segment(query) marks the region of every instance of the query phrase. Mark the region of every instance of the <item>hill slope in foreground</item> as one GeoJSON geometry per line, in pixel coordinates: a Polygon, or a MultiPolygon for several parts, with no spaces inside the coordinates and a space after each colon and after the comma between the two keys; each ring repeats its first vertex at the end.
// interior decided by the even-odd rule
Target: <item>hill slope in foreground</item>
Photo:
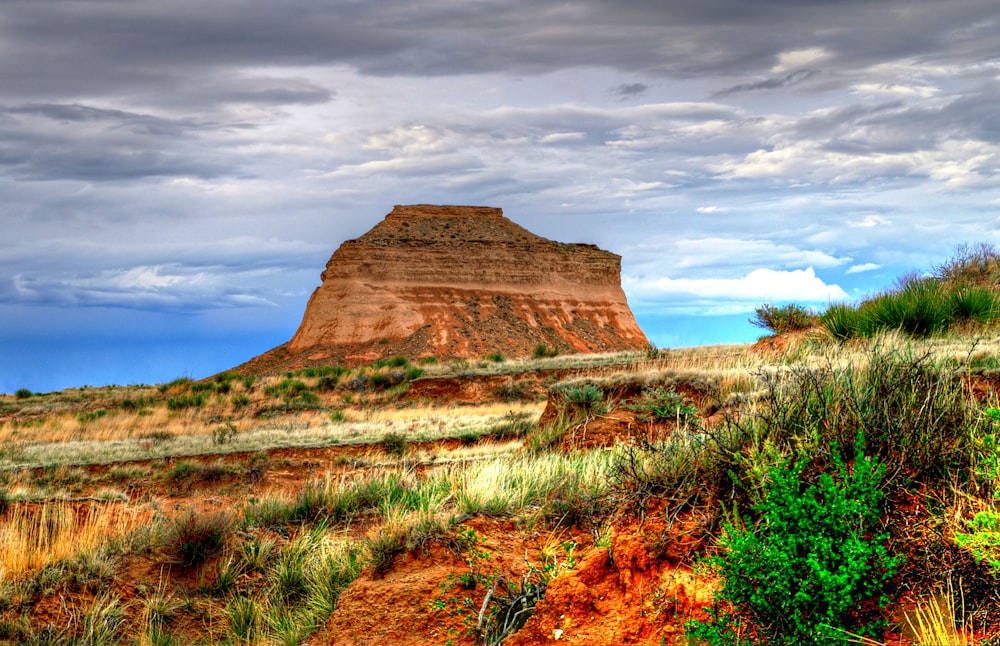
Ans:
{"type": "Polygon", "coordinates": [[[359,364],[391,356],[476,358],[499,352],[509,356],[530,356],[539,346],[553,351],[600,352],[642,349],[650,344],[634,319],[620,285],[620,257],[591,245],[559,243],[537,236],[506,218],[498,207],[412,205],[395,207],[385,219],[360,238],[344,242],[330,259],[293,339],[235,370],[255,374],[333,363],[359,364]]]}
{"type": "Polygon", "coordinates": [[[314,367],[280,377],[225,374],[203,382],[180,380],[157,387],[94,388],[0,397],[0,643],[67,644],[574,644],[578,645],[724,643],[728,633],[748,643],[828,643],[845,634],[867,635],[870,643],[979,643],[1000,635],[1000,521],[996,342],[952,337],[916,343],[890,336],[845,347],[816,336],[770,344],[521,360],[431,362],[383,361],[352,368],[314,367]]]}

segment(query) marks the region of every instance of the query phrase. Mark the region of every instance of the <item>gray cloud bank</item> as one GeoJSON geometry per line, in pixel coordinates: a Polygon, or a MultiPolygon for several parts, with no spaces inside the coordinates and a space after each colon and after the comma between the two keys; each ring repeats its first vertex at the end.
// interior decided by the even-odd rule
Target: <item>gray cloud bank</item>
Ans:
{"type": "Polygon", "coordinates": [[[747,311],[759,299],[797,299],[819,304],[876,290],[901,272],[927,267],[964,241],[996,241],[1000,139],[1000,18],[992,1],[778,2],[703,1],[463,2],[152,2],[11,0],[0,9],[0,307],[121,308],[158,312],[301,310],[325,260],[342,239],[363,233],[397,202],[495,204],[527,227],[551,238],[595,242],[625,255],[625,286],[639,314],[747,311]]]}

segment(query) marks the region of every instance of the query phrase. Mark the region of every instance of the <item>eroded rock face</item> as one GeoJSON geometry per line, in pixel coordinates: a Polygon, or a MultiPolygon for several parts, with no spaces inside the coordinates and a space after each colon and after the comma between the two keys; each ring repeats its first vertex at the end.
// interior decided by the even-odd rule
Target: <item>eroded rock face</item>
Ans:
{"type": "Polygon", "coordinates": [[[322,361],[357,363],[388,356],[480,357],[496,351],[509,357],[530,355],[540,343],[565,351],[594,352],[644,348],[649,344],[630,310],[620,284],[620,257],[591,245],[557,243],[535,235],[504,217],[501,209],[488,207],[415,205],[397,206],[383,221],[360,238],[344,242],[329,261],[294,337],[281,349],[282,362],[306,365],[322,361]]]}

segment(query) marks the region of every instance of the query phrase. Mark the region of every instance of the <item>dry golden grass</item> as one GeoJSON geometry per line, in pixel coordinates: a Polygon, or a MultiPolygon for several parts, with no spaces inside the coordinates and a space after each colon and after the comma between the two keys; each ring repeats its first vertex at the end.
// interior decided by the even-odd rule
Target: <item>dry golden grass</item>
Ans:
{"type": "MultiPolygon", "coordinates": [[[[203,390],[204,404],[172,411],[166,407],[167,397],[195,394],[195,384],[177,383],[158,388],[81,389],[34,397],[15,404],[14,396],[4,396],[4,405],[21,407],[16,421],[0,422],[0,468],[62,464],[88,464],[288,447],[312,447],[373,442],[389,432],[420,441],[474,434],[509,412],[539,415],[545,405],[540,402],[486,402],[478,406],[386,403],[397,395],[382,393],[319,392],[319,406],[298,411],[282,409],[286,401],[272,389],[288,378],[278,375],[247,383],[235,378],[226,394],[203,390]],[[220,443],[216,435],[221,419],[236,431],[220,443]],[[138,409],[122,407],[128,398],[145,401],[138,409]],[[245,402],[240,407],[232,403],[237,394],[245,402]],[[260,414],[274,409],[274,416],[260,414]]],[[[915,341],[898,334],[886,334],[874,340],[840,344],[813,336],[795,337],[782,353],[755,351],[751,345],[723,345],[641,352],[557,356],[551,358],[443,363],[424,367],[426,376],[519,373],[560,369],[576,369],[580,379],[595,379],[605,383],[681,382],[706,384],[723,401],[733,393],[752,393],[760,388],[760,374],[791,369],[796,365],[861,366],[867,361],[872,343],[963,364],[991,365],[994,356],[1000,355],[1000,338],[951,335],[946,338],[915,341]]],[[[296,377],[308,388],[317,388],[319,377],[296,377]]]]}
{"type": "Polygon", "coordinates": [[[82,510],[70,503],[61,502],[37,506],[14,504],[0,523],[0,582],[16,578],[56,561],[96,549],[148,522],[148,512],[132,506],[92,503],[82,510]]]}
{"type": "Polygon", "coordinates": [[[148,432],[124,437],[108,432],[84,439],[74,437],[60,441],[40,432],[32,440],[19,442],[16,456],[0,457],[0,466],[35,467],[49,465],[107,464],[126,461],[265,450],[276,448],[311,448],[338,445],[375,443],[388,433],[397,433],[412,441],[423,442],[478,433],[503,420],[505,415],[523,413],[538,418],[545,403],[518,403],[500,404],[491,402],[478,406],[433,407],[375,410],[349,410],[341,421],[332,421],[328,412],[306,411],[282,417],[280,422],[243,420],[235,423],[236,432],[221,443],[212,432],[221,426],[217,422],[202,428],[194,424],[182,427],[169,417],[160,429],[151,426],[148,432]]]}

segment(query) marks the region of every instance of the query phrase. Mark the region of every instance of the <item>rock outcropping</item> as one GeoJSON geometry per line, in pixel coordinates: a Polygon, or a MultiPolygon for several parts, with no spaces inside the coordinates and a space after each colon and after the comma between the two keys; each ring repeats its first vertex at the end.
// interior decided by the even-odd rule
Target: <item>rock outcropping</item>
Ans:
{"type": "Polygon", "coordinates": [[[649,345],[630,310],[620,284],[620,257],[591,245],[558,243],[535,235],[504,217],[500,209],[487,207],[414,205],[396,207],[383,221],[358,239],[345,241],[332,256],[307,306],[300,328],[289,342],[252,361],[277,369],[333,362],[355,364],[389,356],[478,358],[490,353],[528,357],[541,344],[564,351],[593,352],[639,349],[649,345]]]}

